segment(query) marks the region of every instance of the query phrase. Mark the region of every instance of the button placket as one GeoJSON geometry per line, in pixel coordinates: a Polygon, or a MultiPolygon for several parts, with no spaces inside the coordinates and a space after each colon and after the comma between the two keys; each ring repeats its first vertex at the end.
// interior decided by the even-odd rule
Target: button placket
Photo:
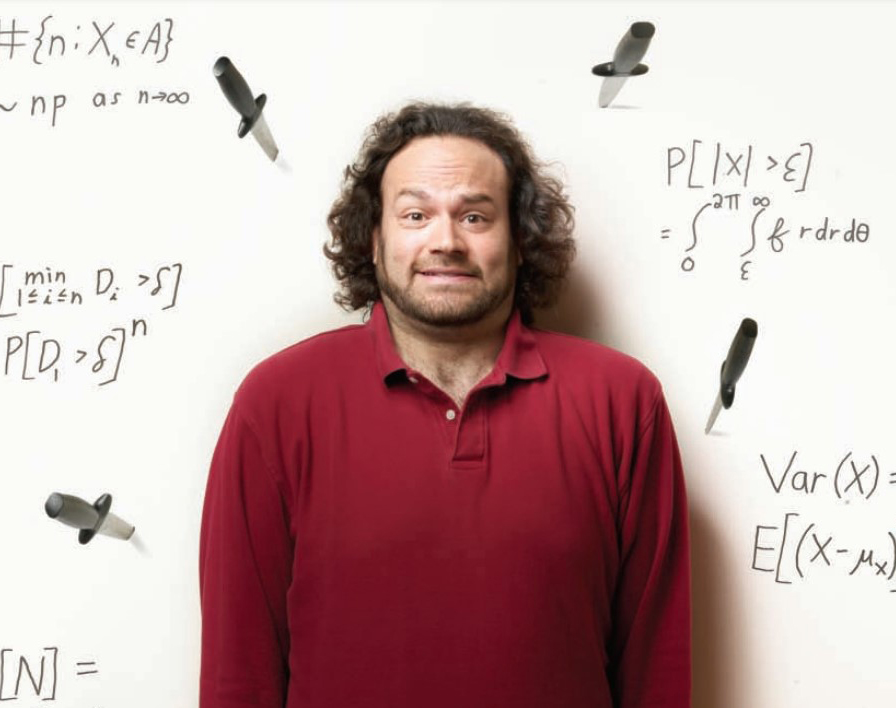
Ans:
{"type": "Polygon", "coordinates": [[[452,457],[452,464],[458,463],[462,465],[480,464],[484,461],[485,447],[485,422],[487,414],[486,408],[480,400],[467,400],[462,417],[457,413],[458,418],[454,430],[454,443],[452,457]]]}

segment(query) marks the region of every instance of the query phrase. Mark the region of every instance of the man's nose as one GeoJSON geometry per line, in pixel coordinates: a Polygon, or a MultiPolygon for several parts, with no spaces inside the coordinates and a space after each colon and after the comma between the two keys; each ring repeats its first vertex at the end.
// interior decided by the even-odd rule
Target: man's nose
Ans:
{"type": "Polygon", "coordinates": [[[445,252],[456,252],[465,250],[465,243],[460,232],[460,226],[451,216],[445,215],[441,215],[433,224],[428,245],[431,250],[445,252]]]}

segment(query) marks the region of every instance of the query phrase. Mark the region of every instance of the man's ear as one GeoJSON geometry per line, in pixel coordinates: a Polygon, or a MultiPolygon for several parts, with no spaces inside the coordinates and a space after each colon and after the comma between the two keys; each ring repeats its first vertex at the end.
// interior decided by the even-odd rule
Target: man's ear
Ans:
{"type": "Polygon", "coordinates": [[[377,263],[378,250],[379,236],[380,231],[379,226],[375,226],[372,232],[372,260],[374,265],[378,264],[377,263]]]}

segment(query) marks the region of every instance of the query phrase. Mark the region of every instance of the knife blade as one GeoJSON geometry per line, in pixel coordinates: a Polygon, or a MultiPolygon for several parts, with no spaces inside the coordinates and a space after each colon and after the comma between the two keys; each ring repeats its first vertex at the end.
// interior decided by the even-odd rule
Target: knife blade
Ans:
{"type": "Polygon", "coordinates": [[[227,56],[222,56],[214,63],[213,72],[221,89],[231,106],[238,112],[242,119],[238,129],[238,135],[241,139],[250,131],[271,161],[276,161],[279,151],[267,125],[263,112],[266,101],[266,94],[261,94],[254,99],[247,83],[241,74],[227,56]]]}
{"type": "Polygon", "coordinates": [[[704,431],[707,435],[713,426],[722,408],[722,399],[720,394],[717,395],[704,431]]]}
{"type": "Polygon", "coordinates": [[[611,76],[604,78],[599,95],[599,106],[603,108],[607,107],[617,95],[629,76],[611,76]]]}

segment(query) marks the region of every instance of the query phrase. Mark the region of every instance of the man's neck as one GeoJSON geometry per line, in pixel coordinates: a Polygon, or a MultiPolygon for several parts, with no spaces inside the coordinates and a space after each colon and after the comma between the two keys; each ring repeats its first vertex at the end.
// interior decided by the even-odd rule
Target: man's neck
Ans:
{"type": "Polygon", "coordinates": [[[389,300],[383,300],[391,333],[398,355],[410,367],[418,371],[444,391],[461,407],[469,391],[492,370],[503,345],[508,320],[512,307],[512,297],[499,308],[478,322],[460,327],[440,327],[409,320],[389,300]]]}

